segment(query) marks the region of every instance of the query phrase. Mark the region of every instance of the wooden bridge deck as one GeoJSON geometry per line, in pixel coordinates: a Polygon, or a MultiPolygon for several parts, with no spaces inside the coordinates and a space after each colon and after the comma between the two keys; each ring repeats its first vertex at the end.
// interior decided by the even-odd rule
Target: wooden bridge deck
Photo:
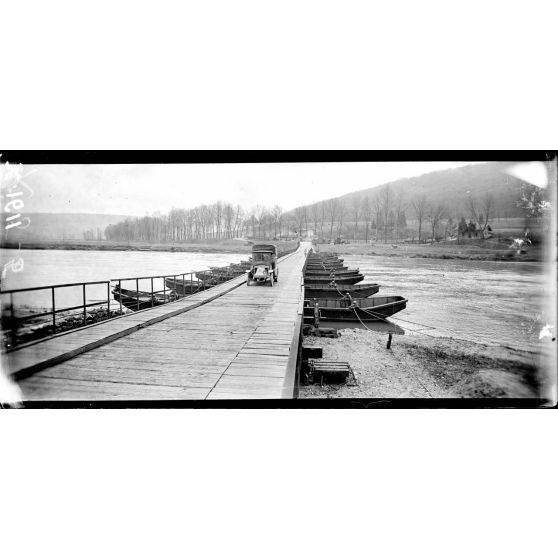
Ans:
{"type": "Polygon", "coordinates": [[[17,377],[25,400],[133,400],[291,398],[294,392],[295,370],[303,303],[302,273],[305,257],[303,244],[297,252],[281,259],[278,282],[273,287],[257,285],[247,287],[244,276],[176,302],[105,322],[48,340],[6,355],[9,371],[17,377]]]}

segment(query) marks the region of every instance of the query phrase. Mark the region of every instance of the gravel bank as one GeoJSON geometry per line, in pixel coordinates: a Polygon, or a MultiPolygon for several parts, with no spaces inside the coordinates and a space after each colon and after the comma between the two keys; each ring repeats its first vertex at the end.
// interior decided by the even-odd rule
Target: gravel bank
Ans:
{"type": "Polygon", "coordinates": [[[323,347],[323,358],[327,360],[347,361],[352,366],[356,380],[355,385],[301,386],[299,398],[384,398],[427,398],[538,397],[539,391],[535,354],[506,347],[492,346],[448,338],[434,338],[416,335],[394,335],[390,351],[386,349],[387,335],[370,331],[354,329],[343,329],[338,339],[310,337],[304,338],[304,345],[323,347]]]}

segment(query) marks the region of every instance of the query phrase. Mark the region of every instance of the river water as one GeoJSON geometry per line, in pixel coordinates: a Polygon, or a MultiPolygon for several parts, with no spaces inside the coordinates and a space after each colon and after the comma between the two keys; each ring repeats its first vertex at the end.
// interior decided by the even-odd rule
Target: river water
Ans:
{"type": "MultiPolygon", "coordinates": [[[[248,254],[216,253],[128,251],[62,250],[2,250],[2,267],[12,259],[23,258],[23,271],[15,272],[8,269],[2,283],[2,291],[8,290],[69,283],[103,281],[120,278],[181,274],[197,270],[205,270],[212,266],[224,266],[247,258],[248,254]]],[[[14,305],[32,308],[51,308],[51,292],[47,290],[14,295],[14,305]]],[[[61,308],[80,304],[83,299],[82,287],[67,287],[56,291],[56,307],[61,308]]],[[[86,287],[86,298],[88,302],[107,299],[107,285],[91,285],[86,287]]],[[[150,281],[144,280],[139,283],[140,290],[150,291],[150,281]]],[[[122,283],[123,288],[135,289],[135,281],[122,283]]],[[[162,280],[154,280],[154,290],[163,289],[162,280]]]]}
{"type": "MultiPolygon", "coordinates": [[[[539,329],[544,320],[543,302],[549,299],[545,296],[544,268],[542,263],[523,263],[409,258],[372,256],[347,256],[344,263],[351,267],[359,267],[367,282],[378,282],[381,286],[379,295],[402,295],[408,299],[407,308],[393,318],[392,322],[401,327],[400,333],[454,337],[489,344],[499,344],[526,350],[536,350],[539,329]]],[[[178,274],[236,262],[246,258],[247,254],[205,254],[199,253],[36,250],[3,250],[2,264],[21,255],[24,260],[24,269],[17,273],[8,270],[2,285],[2,290],[87,281],[105,281],[113,278],[178,274]]],[[[50,290],[15,295],[14,304],[37,308],[51,308],[50,290]]],[[[56,293],[56,308],[80,304],[83,296],[81,287],[71,287],[56,293]]],[[[87,301],[106,300],[107,293],[106,286],[87,286],[87,301]]],[[[150,290],[148,282],[140,282],[140,290],[150,290]]],[[[155,282],[155,289],[162,288],[162,282],[155,282]]],[[[122,285],[135,290],[135,284],[122,285]]]]}
{"type": "Polygon", "coordinates": [[[407,308],[395,316],[391,320],[405,330],[406,334],[428,335],[458,338],[486,344],[502,345],[537,352],[538,334],[545,318],[544,303],[549,300],[545,293],[544,264],[539,262],[526,263],[364,256],[347,256],[344,263],[350,267],[358,267],[365,276],[365,282],[378,282],[381,286],[378,295],[401,295],[408,299],[407,308]]]}

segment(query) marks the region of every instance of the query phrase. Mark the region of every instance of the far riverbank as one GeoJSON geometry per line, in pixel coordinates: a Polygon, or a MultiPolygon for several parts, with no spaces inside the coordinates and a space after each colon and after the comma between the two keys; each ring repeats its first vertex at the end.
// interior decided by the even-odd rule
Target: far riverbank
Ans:
{"type": "Polygon", "coordinates": [[[521,253],[505,244],[491,244],[482,245],[452,242],[441,242],[432,244],[380,243],[358,244],[317,244],[314,249],[319,252],[332,252],[342,255],[360,255],[394,257],[423,258],[469,260],[489,261],[532,262],[544,261],[544,253],[543,246],[539,244],[526,246],[521,253]]]}
{"type": "Polygon", "coordinates": [[[19,243],[4,243],[2,247],[8,249],[41,250],[92,250],[115,251],[143,251],[166,252],[224,253],[250,253],[252,244],[244,240],[223,240],[187,243],[157,243],[137,242],[93,241],[78,241],[68,240],[60,241],[56,240],[19,243]]]}

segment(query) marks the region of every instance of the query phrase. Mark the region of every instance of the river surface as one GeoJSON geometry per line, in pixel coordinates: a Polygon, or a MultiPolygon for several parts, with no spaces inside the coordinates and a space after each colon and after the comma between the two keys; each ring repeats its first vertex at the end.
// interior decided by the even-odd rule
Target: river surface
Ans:
{"type": "MultiPolygon", "coordinates": [[[[391,319],[398,333],[451,337],[489,344],[498,344],[531,351],[536,350],[539,330],[545,319],[544,302],[550,300],[545,294],[544,263],[522,263],[367,256],[347,256],[344,263],[350,267],[358,267],[365,276],[365,282],[378,282],[381,286],[379,295],[402,295],[408,299],[407,308],[391,319]]],[[[158,252],[55,250],[3,250],[2,264],[21,255],[24,260],[24,269],[17,273],[8,270],[2,285],[2,290],[89,281],[104,281],[115,278],[173,274],[179,274],[240,261],[247,258],[247,254],[214,254],[158,252]]],[[[51,294],[49,290],[14,295],[14,305],[32,308],[51,308],[51,294]]],[[[82,287],[70,287],[56,292],[56,308],[80,304],[83,296],[82,287]]],[[[105,286],[87,286],[86,299],[90,302],[106,300],[107,291],[105,286]]],[[[150,283],[140,281],[140,290],[150,290],[150,283]]],[[[135,281],[122,286],[135,289],[135,281]]],[[[155,281],[155,289],[162,288],[162,282],[155,281]]]]}
{"type": "Polygon", "coordinates": [[[381,286],[378,295],[401,295],[408,299],[407,308],[389,319],[405,330],[406,334],[428,335],[450,337],[488,344],[503,345],[524,350],[537,351],[538,334],[546,316],[544,306],[549,299],[544,289],[548,289],[543,262],[522,263],[367,256],[342,256],[349,267],[358,267],[365,276],[364,282],[378,282],[381,286]]]}
{"type": "MultiPolygon", "coordinates": [[[[2,267],[12,259],[23,258],[23,270],[18,272],[7,270],[6,275],[2,282],[2,290],[6,290],[82,282],[106,281],[111,279],[163,275],[172,275],[204,270],[212,266],[223,266],[249,258],[249,254],[217,253],[125,251],[63,250],[2,250],[1,258],[2,267]]],[[[51,290],[14,294],[14,305],[32,308],[51,308],[51,290]]],[[[83,297],[82,287],[69,287],[56,290],[56,307],[60,308],[81,304],[83,297]]],[[[107,285],[91,285],[86,287],[86,296],[88,303],[107,299],[107,285]]],[[[151,287],[149,280],[139,282],[140,290],[150,291],[151,287]]],[[[123,288],[135,289],[135,280],[121,284],[123,288]]],[[[163,289],[162,280],[154,280],[154,290],[163,289]]]]}

